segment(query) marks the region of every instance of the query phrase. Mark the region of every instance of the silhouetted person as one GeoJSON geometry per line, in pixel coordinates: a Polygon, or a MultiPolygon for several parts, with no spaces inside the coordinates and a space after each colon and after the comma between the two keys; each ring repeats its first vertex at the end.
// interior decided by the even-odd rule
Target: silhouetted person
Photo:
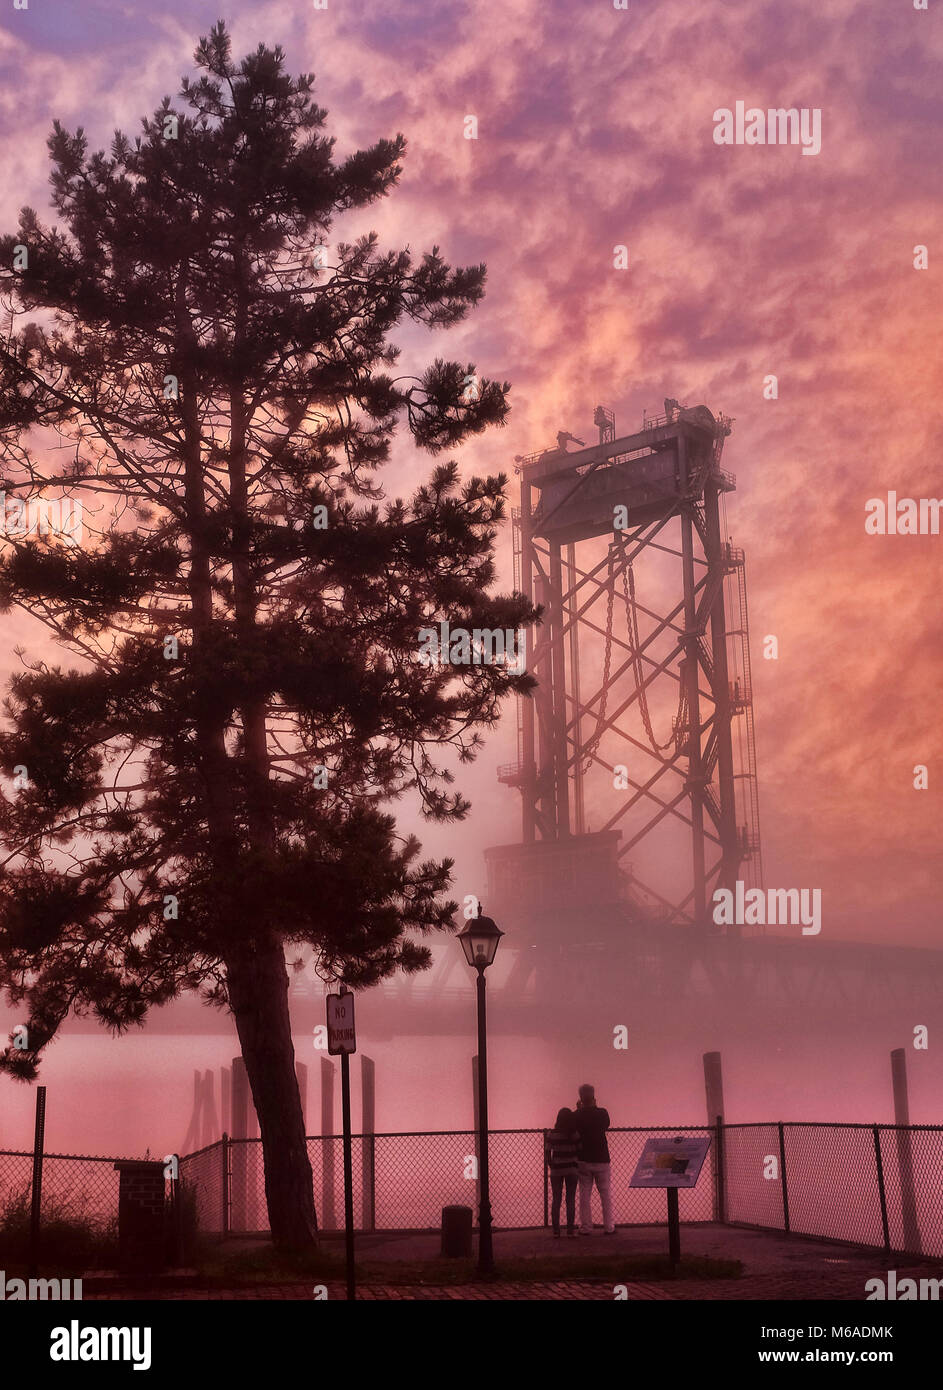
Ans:
{"type": "Polygon", "coordinates": [[[580,1234],[592,1235],[592,1192],[594,1181],[598,1188],[601,1200],[604,1230],[607,1235],[615,1233],[612,1205],[610,1156],[606,1136],[610,1123],[608,1111],[596,1105],[594,1086],[586,1084],[580,1086],[575,1122],[580,1138],[579,1161],[580,1193],[580,1234]]]}
{"type": "Polygon", "coordinates": [[[579,1172],[578,1155],[579,1135],[575,1122],[574,1112],[568,1108],[561,1108],[556,1118],[554,1129],[547,1134],[545,1140],[545,1152],[549,1169],[552,1197],[551,1212],[553,1235],[560,1237],[560,1215],[564,1186],[566,1195],[567,1237],[575,1237],[575,1203],[579,1172]]]}

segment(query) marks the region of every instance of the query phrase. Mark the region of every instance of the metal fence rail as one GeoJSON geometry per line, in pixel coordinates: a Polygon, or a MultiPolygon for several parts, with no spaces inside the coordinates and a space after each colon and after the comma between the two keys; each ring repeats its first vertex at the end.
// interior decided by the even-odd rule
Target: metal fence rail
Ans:
{"type": "Polygon", "coordinates": [[[943,1256],[943,1126],[911,1126],[794,1122],[724,1126],[729,1222],[931,1257],[943,1256]],[[771,1158],[777,1159],[775,1176],[771,1178],[771,1158]]]}
{"type": "MultiPolygon", "coordinates": [[[[119,1175],[114,1169],[116,1158],[82,1155],[64,1155],[44,1153],[42,1164],[42,1192],[41,1215],[44,1223],[54,1217],[63,1216],[98,1229],[104,1229],[117,1220],[119,1175]]],[[[0,1151],[0,1224],[13,1204],[30,1199],[33,1165],[33,1153],[0,1151]]]]}
{"type": "Polygon", "coordinates": [[[229,1230],[230,1147],[224,1139],[179,1159],[179,1176],[181,1184],[195,1195],[197,1224],[200,1230],[212,1234],[225,1233],[229,1230]]]}
{"type": "MultiPolygon", "coordinates": [[[[647,1136],[712,1133],[710,1156],[696,1188],[679,1192],[681,1219],[686,1222],[722,1222],[932,1257],[943,1256],[943,1126],[917,1126],[772,1122],[741,1125],[621,1128],[609,1130],[614,1214],[618,1226],[660,1224],[666,1219],[663,1192],[628,1185],[647,1136]]],[[[469,1205],[477,1213],[477,1136],[472,1130],[355,1136],[353,1140],[354,1218],[358,1231],[437,1231],[445,1205],[469,1205]]],[[[180,1180],[194,1195],[201,1231],[220,1236],[268,1232],[262,1149],[259,1139],[224,1139],[180,1159],[180,1180]]],[[[492,1130],[489,1143],[494,1221],[497,1228],[535,1228],[547,1225],[547,1182],[542,1130],[492,1130]]],[[[44,1216],[65,1207],[94,1225],[107,1225],[117,1214],[118,1180],[113,1158],[46,1154],[41,1195],[44,1216]]],[[[307,1139],[319,1225],[323,1231],[339,1230],[344,1222],[342,1136],[317,1136],[307,1139]]],[[[0,1226],[9,1200],[29,1197],[32,1154],[0,1151],[0,1226]]]]}
{"type": "MultiPolygon", "coordinates": [[[[471,1205],[477,1212],[477,1135],[470,1130],[353,1136],[352,1147],[354,1179],[354,1220],[357,1230],[385,1232],[438,1230],[443,1205],[471,1205]]],[[[180,1161],[181,1180],[195,1185],[202,1230],[220,1234],[250,1234],[267,1232],[262,1148],[260,1139],[225,1140],[180,1161]],[[222,1173],[229,1167],[229,1204],[222,1202],[222,1173]]],[[[542,1129],[491,1131],[489,1149],[494,1225],[508,1229],[541,1227],[546,1223],[547,1180],[542,1129]]],[[[664,1220],[664,1197],[659,1191],[631,1188],[628,1184],[647,1135],[660,1132],[687,1135],[706,1132],[707,1127],[659,1128],[609,1130],[614,1216],[619,1225],[647,1225],[664,1220]]],[[[308,1138],[319,1227],[326,1232],[343,1227],[342,1136],[308,1138]]],[[[696,1190],[680,1192],[681,1218],[689,1222],[712,1220],[713,1206],[712,1182],[707,1172],[696,1190]]]]}

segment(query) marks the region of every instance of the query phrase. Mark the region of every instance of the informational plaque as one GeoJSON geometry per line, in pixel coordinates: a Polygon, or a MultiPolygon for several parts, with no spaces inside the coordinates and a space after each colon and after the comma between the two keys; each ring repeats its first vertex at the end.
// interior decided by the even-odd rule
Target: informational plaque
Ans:
{"type": "Polygon", "coordinates": [[[657,1188],[693,1188],[697,1182],[710,1145],[710,1134],[693,1137],[658,1136],[647,1139],[630,1183],[630,1187],[657,1188]]]}

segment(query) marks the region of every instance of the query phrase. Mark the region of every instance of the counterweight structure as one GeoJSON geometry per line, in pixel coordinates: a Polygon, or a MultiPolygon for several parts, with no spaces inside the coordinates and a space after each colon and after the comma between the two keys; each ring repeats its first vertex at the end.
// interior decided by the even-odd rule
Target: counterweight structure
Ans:
{"type": "Polygon", "coordinates": [[[616,439],[614,419],[602,406],[596,409],[599,443],[567,453],[570,436],[560,433],[557,448],[519,459],[521,506],[514,516],[515,584],[545,609],[527,667],[539,683],[533,698],[518,701],[518,762],[499,769],[500,780],[521,790],[523,843],[487,851],[493,908],[528,918],[541,907],[560,923],[557,938],[573,936],[573,911],[622,903],[622,920],[713,933],[712,891],[743,881],[752,888],[762,883],[744,557],[724,533],[724,498],[736,482],[720,465],[731,421],[702,405],[688,409],[669,399],[662,416],[645,420],[639,432],[616,439]]]}

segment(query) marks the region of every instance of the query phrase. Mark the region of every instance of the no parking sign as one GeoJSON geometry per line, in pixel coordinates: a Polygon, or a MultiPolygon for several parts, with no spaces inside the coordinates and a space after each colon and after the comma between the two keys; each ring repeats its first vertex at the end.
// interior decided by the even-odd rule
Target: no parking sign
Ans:
{"type": "Polygon", "coordinates": [[[351,991],[338,994],[330,994],[326,997],[327,1013],[328,1051],[330,1055],[351,1054],[356,1052],[356,1043],[354,1009],[354,996],[351,991]]]}

